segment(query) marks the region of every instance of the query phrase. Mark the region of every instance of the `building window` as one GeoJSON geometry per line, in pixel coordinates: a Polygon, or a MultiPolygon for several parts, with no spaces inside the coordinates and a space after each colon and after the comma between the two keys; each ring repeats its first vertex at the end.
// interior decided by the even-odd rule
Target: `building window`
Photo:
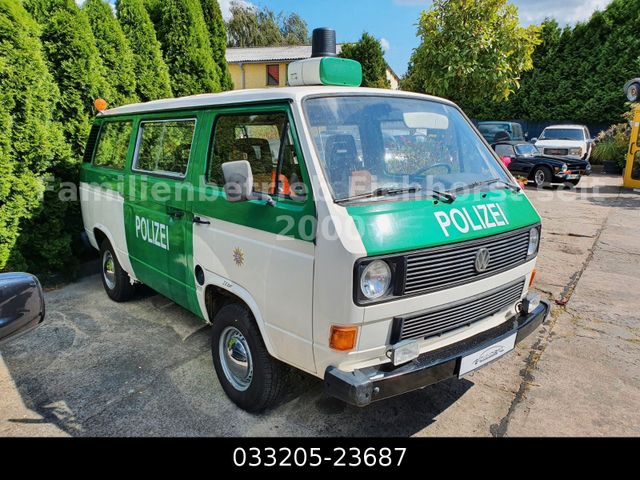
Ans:
{"type": "Polygon", "coordinates": [[[279,65],[275,64],[276,65],[267,65],[267,86],[280,86],[280,76],[279,65]]]}

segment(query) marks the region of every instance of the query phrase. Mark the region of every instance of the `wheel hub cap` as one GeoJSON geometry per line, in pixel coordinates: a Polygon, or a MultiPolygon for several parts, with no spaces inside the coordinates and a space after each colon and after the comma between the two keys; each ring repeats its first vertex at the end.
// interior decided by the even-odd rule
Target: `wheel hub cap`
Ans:
{"type": "Polygon", "coordinates": [[[246,339],[240,331],[234,327],[227,327],[223,332],[220,338],[219,349],[219,354],[224,373],[228,381],[239,391],[244,391],[248,389],[251,383],[253,375],[253,368],[251,352],[246,339]]]}
{"type": "Polygon", "coordinates": [[[108,288],[111,290],[115,289],[116,284],[115,269],[114,260],[110,251],[106,250],[103,256],[103,275],[108,288]]]}

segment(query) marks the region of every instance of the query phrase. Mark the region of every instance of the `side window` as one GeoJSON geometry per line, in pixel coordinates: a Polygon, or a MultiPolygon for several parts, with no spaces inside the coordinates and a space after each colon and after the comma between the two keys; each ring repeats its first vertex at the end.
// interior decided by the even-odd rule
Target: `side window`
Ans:
{"type": "Polygon", "coordinates": [[[499,144],[495,146],[495,150],[498,156],[503,157],[511,157],[515,156],[515,154],[513,146],[509,145],[501,144],[499,144]]]}
{"type": "Polygon", "coordinates": [[[267,86],[280,86],[280,76],[279,67],[278,63],[273,65],[267,65],[267,86]]]}
{"type": "Polygon", "coordinates": [[[132,125],[132,121],[122,121],[118,122],[108,122],[103,124],[100,130],[93,160],[93,164],[99,167],[123,170],[125,165],[130,140],[132,125]]]}
{"type": "Polygon", "coordinates": [[[254,191],[275,195],[278,161],[282,150],[282,159],[277,193],[298,200],[304,200],[304,188],[301,175],[299,159],[297,157],[287,119],[287,115],[283,112],[249,115],[221,115],[215,123],[207,177],[209,182],[218,185],[224,184],[221,164],[232,161],[245,160],[250,162],[254,179],[254,191]],[[283,136],[283,128],[288,129],[283,136]]]}
{"type": "Polygon", "coordinates": [[[518,139],[524,138],[521,126],[518,124],[514,124],[513,127],[513,137],[515,137],[518,139]]]}
{"type": "Polygon", "coordinates": [[[195,119],[186,120],[154,121],[146,121],[141,123],[138,135],[138,150],[135,169],[155,173],[182,177],[186,174],[192,145],[195,127],[195,119]]]}

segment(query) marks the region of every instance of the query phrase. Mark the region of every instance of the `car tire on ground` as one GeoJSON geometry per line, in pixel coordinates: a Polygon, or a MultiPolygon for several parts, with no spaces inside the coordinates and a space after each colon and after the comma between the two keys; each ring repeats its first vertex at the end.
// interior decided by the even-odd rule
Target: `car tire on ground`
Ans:
{"type": "Polygon", "coordinates": [[[213,361],[217,376],[227,396],[241,408],[249,412],[256,413],[274,406],[282,394],[286,380],[286,366],[272,357],[267,350],[253,316],[246,306],[236,303],[229,303],[221,308],[215,316],[213,321],[211,345],[213,361]]]}
{"type": "Polygon", "coordinates": [[[569,184],[574,187],[575,187],[579,184],[580,180],[580,179],[576,180],[572,180],[568,181],[568,185],[569,184]]]}
{"type": "Polygon", "coordinates": [[[548,167],[540,166],[535,168],[532,175],[532,179],[536,187],[536,188],[540,188],[551,185],[552,180],[553,176],[551,171],[548,167]]]}
{"type": "Polygon", "coordinates": [[[101,276],[103,285],[108,296],[113,300],[117,302],[123,302],[129,300],[135,291],[135,286],[131,283],[131,279],[127,273],[122,268],[115,254],[115,252],[109,240],[105,239],[102,243],[100,249],[101,271],[101,276]]]}

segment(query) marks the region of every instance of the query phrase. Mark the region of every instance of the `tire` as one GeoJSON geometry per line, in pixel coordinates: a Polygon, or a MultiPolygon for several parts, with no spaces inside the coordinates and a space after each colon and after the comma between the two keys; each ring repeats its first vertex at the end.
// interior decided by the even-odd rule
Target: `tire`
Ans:
{"type": "Polygon", "coordinates": [[[215,316],[213,322],[211,345],[213,361],[217,376],[227,396],[239,407],[251,413],[258,413],[273,406],[281,397],[286,379],[286,366],[269,355],[252,314],[245,306],[235,303],[229,303],[221,308],[215,316]],[[233,346],[232,353],[228,347],[233,346]],[[236,360],[247,360],[241,363],[236,360]]]}
{"type": "Polygon", "coordinates": [[[580,180],[580,179],[576,180],[569,180],[568,182],[572,187],[576,187],[579,184],[580,180]]]}
{"type": "Polygon", "coordinates": [[[551,170],[547,167],[541,166],[535,168],[532,175],[532,179],[536,187],[537,188],[541,188],[550,185],[552,181],[553,176],[551,170]]]}
{"type": "Polygon", "coordinates": [[[124,302],[130,299],[135,290],[135,286],[131,284],[131,280],[128,274],[122,268],[109,241],[106,238],[102,243],[100,248],[101,270],[101,275],[103,286],[107,294],[113,301],[120,302],[124,302]]]}
{"type": "Polygon", "coordinates": [[[635,81],[631,81],[628,85],[625,92],[627,96],[628,101],[633,102],[640,100],[640,82],[635,81]]]}

